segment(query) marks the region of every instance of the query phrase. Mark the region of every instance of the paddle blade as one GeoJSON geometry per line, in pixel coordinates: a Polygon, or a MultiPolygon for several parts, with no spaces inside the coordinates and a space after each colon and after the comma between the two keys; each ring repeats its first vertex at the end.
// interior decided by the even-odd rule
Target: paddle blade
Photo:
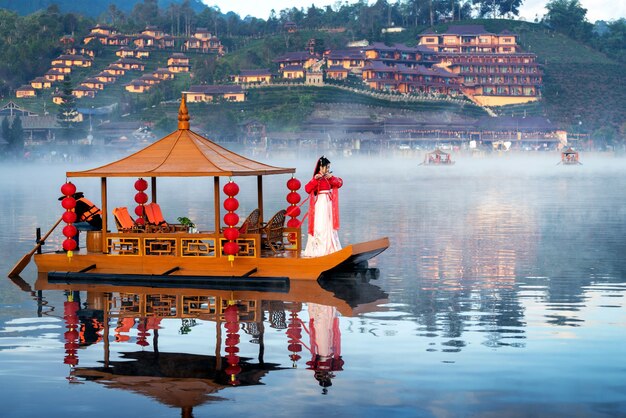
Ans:
{"type": "Polygon", "coordinates": [[[29,254],[24,255],[13,268],[8,274],[8,277],[11,278],[18,276],[28,264],[29,264],[33,254],[31,253],[27,253],[29,254]]]}

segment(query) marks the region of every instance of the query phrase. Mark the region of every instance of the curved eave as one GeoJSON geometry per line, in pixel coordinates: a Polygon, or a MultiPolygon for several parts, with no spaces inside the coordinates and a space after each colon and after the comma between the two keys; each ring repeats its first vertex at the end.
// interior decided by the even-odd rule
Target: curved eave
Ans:
{"type": "Polygon", "coordinates": [[[259,171],[233,171],[227,172],[223,171],[207,172],[161,172],[157,171],[135,172],[130,171],[126,172],[106,173],[85,171],[75,172],[66,172],[66,177],[152,177],[233,177],[287,174],[293,174],[297,170],[289,168],[282,169],[259,171]]]}
{"type": "Polygon", "coordinates": [[[67,177],[218,177],[253,176],[296,173],[294,168],[275,167],[252,160],[232,152],[192,131],[187,129],[180,129],[137,152],[122,159],[103,166],[84,171],[66,172],[67,177]]]}

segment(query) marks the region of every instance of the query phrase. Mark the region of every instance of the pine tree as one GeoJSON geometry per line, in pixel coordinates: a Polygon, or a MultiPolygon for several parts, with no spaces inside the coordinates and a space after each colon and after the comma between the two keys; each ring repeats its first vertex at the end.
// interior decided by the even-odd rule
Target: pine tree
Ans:
{"type": "Polygon", "coordinates": [[[11,127],[11,133],[10,135],[11,139],[10,146],[15,156],[20,157],[24,154],[24,132],[22,123],[21,119],[18,114],[13,120],[11,127]]]}
{"type": "Polygon", "coordinates": [[[60,125],[64,128],[72,128],[77,121],[77,118],[79,114],[76,107],[76,100],[72,93],[72,86],[71,79],[67,74],[62,84],[61,96],[61,101],[58,116],[57,114],[57,119],[60,125]]]}

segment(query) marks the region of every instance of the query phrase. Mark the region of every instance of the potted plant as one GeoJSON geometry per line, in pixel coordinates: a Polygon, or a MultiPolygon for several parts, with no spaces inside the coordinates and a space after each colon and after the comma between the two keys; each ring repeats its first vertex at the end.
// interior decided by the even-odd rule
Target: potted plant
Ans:
{"type": "Polygon", "coordinates": [[[177,219],[179,222],[181,224],[187,228],[189,233],[193,233],[194,232],[195,224],[187,217],[178,217],[177,219]]]}

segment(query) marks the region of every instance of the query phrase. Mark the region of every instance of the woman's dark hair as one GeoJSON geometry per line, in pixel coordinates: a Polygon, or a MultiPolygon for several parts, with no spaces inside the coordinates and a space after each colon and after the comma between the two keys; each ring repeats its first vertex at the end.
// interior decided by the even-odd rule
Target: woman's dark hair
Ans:
{"type": "Polygon", "coordinates": [[[315,170],[313,174],[314,177],[320,170],[322,168],[320,167],[327,166],[330,164],[330,160],[328,160],[323,154],[318,160],[316,164],[315,170]]]}

